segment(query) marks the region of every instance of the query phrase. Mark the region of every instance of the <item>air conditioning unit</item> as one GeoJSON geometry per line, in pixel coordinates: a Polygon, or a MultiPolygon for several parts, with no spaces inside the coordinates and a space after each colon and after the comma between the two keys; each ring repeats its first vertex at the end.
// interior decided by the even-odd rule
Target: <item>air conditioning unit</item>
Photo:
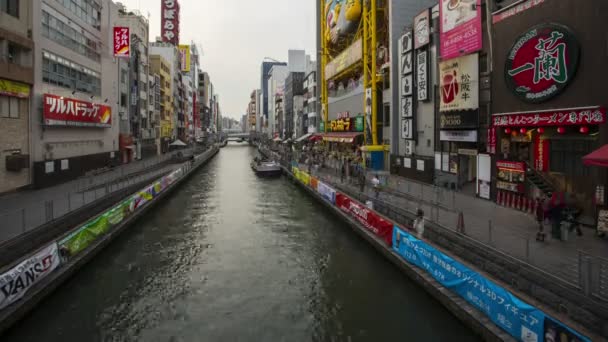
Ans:
{"type": "Polygon", "coordinates": [[[22,170],[23,169],[29,168],[29,155],[19,154],[12,154],[14,155],[10,155],[6,156],[6,169],[7,171],[18,172],[22,170]]]}

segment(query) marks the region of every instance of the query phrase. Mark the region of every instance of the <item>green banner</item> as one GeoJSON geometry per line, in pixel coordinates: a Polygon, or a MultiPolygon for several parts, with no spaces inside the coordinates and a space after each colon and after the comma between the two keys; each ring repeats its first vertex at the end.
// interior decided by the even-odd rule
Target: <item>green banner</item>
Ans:
{"type": "Polygon", "coordinates": [[[100,236],[104,234],[108,231],[109,227],[108,217],[106,217],[106,214],[88,223],[61,245],[66,246],[69,251],[70,255],[74,255],[80,252],[85,249],[94,241],[100,236]]]}
{"type": "Polygon", "coordinates": [[[355,117],[355,126],[354,131],[359,132],[363,132],[364,130],[364,117],[361,115],[355,117]]]}

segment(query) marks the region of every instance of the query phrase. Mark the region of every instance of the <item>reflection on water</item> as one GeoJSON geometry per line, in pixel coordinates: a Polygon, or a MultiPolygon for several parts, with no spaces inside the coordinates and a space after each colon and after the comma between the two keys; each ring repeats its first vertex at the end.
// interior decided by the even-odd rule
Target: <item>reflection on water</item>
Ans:
{"type": "Polygon", "coordinates": [[[213,160],[166,200],[121,236],[6,335],[3,341],[335,341],[372,341],[391,340],[428,341],[432,340],[473,341],[478,339],[443,308],[321,206],[286,179],[257,179],[248,166],[256,151],[249,147],[228,145],[213,160]]]}

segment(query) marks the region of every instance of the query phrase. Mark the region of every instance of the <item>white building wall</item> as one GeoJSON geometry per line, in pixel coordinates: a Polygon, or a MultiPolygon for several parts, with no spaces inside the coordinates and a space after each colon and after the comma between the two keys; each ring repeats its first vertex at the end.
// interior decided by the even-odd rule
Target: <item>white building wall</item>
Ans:
{"type": "Polygon", "coordinates": [[[287,66],[276,65],[270,70],[269,87],[268,85],[269,93],[269,100],[268,117],[269,123],[268,123],[270,135],[281,132],[276,132],[275,127],[277,119],[276,116],[275,107],[276,95],[278,90],[283,90],[284,88],[285,80],[288,74],[289,70],[287,66]]]}
{"type": "Polygon", "coordinates": [[[288,66],[289,72],[306,72],[306,56],[304,50],[288,50],[288,66]]]}

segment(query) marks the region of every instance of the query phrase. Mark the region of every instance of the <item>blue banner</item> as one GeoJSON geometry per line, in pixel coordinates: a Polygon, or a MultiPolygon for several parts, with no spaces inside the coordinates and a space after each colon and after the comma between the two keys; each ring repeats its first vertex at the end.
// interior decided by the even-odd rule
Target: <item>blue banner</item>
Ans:
{"type": "Polygon", "coordinates": [[[558,341],[565,337],[569,341],[591,342],[588,338],[582,336],[556,320],[552,319],[540,310],[522,301],[503,288],[492,282],[424,242],[416,238],[396,225],[393,230],[393,250],[410,263],[426,271],[436,280],[444,286],[459,295],[472,305],[485,314],[498,326],[507,332],[517,340],[527,342],[558,341]]]}
{"type": "Polygon", "coordinates": [[[333,204],[335,204],[336,200],[336,190],[322,182],[319,181],[317,186],[317,190],[320,195],[328,201],[333,204]]]}

